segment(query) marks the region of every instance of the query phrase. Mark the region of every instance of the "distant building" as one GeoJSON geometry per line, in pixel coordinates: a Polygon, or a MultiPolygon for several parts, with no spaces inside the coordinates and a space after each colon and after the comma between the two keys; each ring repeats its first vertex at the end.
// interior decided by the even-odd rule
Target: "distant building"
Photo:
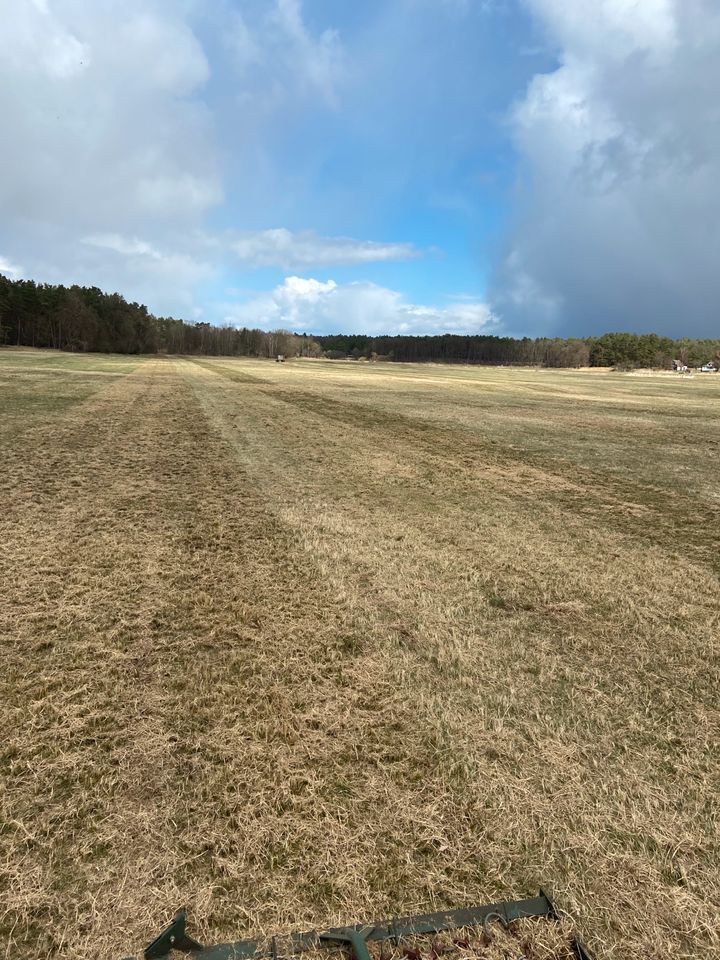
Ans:
{"type": "Polygon", "coordinates": [[[677,360],[672,360],[672,369],[677,372],[682,373],[687,372],[689,368],[686,364],[681,361],[677,360]]]}

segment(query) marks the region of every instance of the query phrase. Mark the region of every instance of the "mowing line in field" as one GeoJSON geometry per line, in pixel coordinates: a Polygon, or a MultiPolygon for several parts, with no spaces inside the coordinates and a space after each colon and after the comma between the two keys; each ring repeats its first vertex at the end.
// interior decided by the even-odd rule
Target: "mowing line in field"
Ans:
{"type": "MultiPolygon", "coordinates": [[[[621,476],[602,466],[602,450],[619,442],[614,420],[579,446],[577,407],[553,406],[553,428],[529,418],[525,386],[499,371],[472,373],[492,388],[429,393],[388,373],[254,362],[146,359],[124,376],[41,416],[18,403],[15,421],[22,442],[8,441],[0,479],[0,727],[0,936],[10,956],[111,957],[132,953],[180,906],[187,906],[200,939],[219,940],[520,896],[549,881],[600,957],[713,957],[719,948],[720,854],[718,846],[718,583],[708,542],[697,542],[713,501],[698,496],[691,525],[693,482],[683,483],[676,514],[666,479],[628,451],[621,476]],[[564,424],[572,460],[540,448],[564,424]]],[[[49,393],[60,397],[82,378],[57,372],[49,393]]],[[[706,463],[685,461],[699,490],[710,481],[706,463]]],[[[561,390],[598,391],[578,374],[559,383],[561,390]]],[[[30,397],[34,372],[16,368],[19,395],[30,397]]],[[[665,423],[660,413],[637,433],[642,445],[665,423]]]]}

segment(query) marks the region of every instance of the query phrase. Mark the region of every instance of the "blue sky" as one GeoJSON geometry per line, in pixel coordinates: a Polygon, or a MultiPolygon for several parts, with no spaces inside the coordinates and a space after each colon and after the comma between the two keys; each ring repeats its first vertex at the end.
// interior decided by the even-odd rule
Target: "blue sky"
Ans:
{"type": "Polygon", "coordinates": [[[720,131],[715,101],[720,77],[720,8],[711,0],[367,0],[362,5],[324,0],[109,0],[0,0],[0,106],[4,148],[0,155],[0,273],[52,282],[95,284],[147,303],[154,312],[223,323],[324,332],[486,332],[538,335],[584,335],[610,329],[656,330],[677,335],[718,335],[720,224],[720,131]]]}

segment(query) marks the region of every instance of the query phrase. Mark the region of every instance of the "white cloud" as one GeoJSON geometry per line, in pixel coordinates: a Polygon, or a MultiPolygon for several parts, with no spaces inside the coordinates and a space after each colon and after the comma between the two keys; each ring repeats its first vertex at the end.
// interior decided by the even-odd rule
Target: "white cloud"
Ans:
{"type": "MultiPolygon", "coordinates": [[[[569,3],[565,0],[526,0],[527,5],[543,21],[553,37],[565,49],[584,56],[620,60],[640,50],[657,54],[669,51],[675,44],[677,35],[675,14],[676,0],[595,0],[591,3],[569,3]]],[[[683,0],[691,4],[694,0],[683,0]]]]}
{"type": "Polygon", "coordinates": [[[19,9],[17,4],[5,3],[0,4],[4,28],[0,36],[0,56],[7,69],[27,73],[42,73],[51,78],[62,80],[83,72],[90,65],[89,48],[51,12],[47,3],[35,0],[23,9],[19,9]]]}
{"type": "Polygon", "coordinates": [[[420,254],[411,244],[399,243],[382,243],[338,237],[322,237],[311,231],[294,233],[284,228],[277,228],[245,234],[231,243],[231,249],[239,260],[253,267],[278,266],[285,268],[301,268],[315,266],[355,265],[375,262],[408,260],[420,254]]]}
{"type": "Polygon", "coordinates": [[[343,238],[321,237],[310,231],[295,233],[283,228],[246,234],[240,237],[224,234],[197,232],[174,238],[174,244],[162,247],[138,236],[121,234],[115,231],[91,233],[82,238],[83,245],[98,251],[109,251],[136,270],[142,269],[146,273],[158,272],[161,264],[166,272],[174,264],[186,271],[185,280],[190,276],[204,277],[213,273],[209,261],[218,269],[229,259],[233,264],[239,261],[247,268],[278,267],[308,268],[314,266],[362,265],[375,262],[405,260],[420,255],[410,244],[387,244],[343,238]]]}
{"type": "Polygon", "coordinates": [[[263,61],[264,57],[262,49],[253,32],[249,27],[246,20],[240,11],[234,9],[229,12],[222,39],[233,58],[236,69],[242,71],[263,61]]]}
{"type": "Polygon", "coordinates": [[[546,0],[525,0],[559,49],[558,69],[535,77],[511,115],[512,127],[523,164],[520,204],[508,256],[494,279],[494,306],[515,330],[569,330],[588,332],[611,328],[631,328],[683,333],[683,321],[695,332],[717,333],[716,305],[720,296],[720,231],[720,126],[717,121],[717,90],[720,85],[720,7],[710,0],[600,0],[590,4],[546,0]]]}
{"type": "Polygon", "coordinates": [[[133,273],[137,280],[147,285],[173,281],[180,277],[187,283],[194,283],[211,278],[217,273],[217,266],[201,256],[202,242],[196,243],[197,251],[162,250],[150,243],[137,237],[129,237],[114,233],[97,233],[82,238],[82,244],[95,251],[110,252],[117,255],[125,270],[133,273]]]}
{"type": "Polygon", "coordinates": [[[115,233],[89,235],[81,241],[90,246],[113,251],[124,256],[138,256],[158,260],[162,259],[162,254],[148,243],[135,237],[127,238],[115,233]]]}
{"type": "Polygon", "coordinates": [[[303,97],[319,97],[328,105],[337,106],[339,89],[345,73],[343,47],[337,32],[330,28],[314,34],[304,22],[301,0],[275,0],[271,5],[265,0],[246,0],[242,11],[234,9],[228,13],[223,34],[224,42],[232,57],[235,69],[243,80],[242,101],[263,113],[282,103],[295,101],[303,97]]]}
{"type": "Polygon", "coordinates": [[[288,328],[299,332],[326,333],[364,333],[372,335],[414,333],[420,334],[493,332],[495,319],[486,304],[475,301],[455,302],[443,307],[427,306],[408,303],[399,292],[368,282],[339,284],[332,280],[323,281],[291,276],[273,290],[243,303],[226,304],[224,321],[239,326],[259,327],[265,329],[288,328]]]}
{"type": "Polygon", "coordinates": [[[0,0],[0,114],[4,136],[0,158],[0,246],[11,262],[22,262],[28,275],[45,281],[89,283],[120,291],[160,312],[192,313],[196,288],[228,260],[227,238],[207,236],[208,215],[226,199],[226,180],[233,178],[237,202],[252,192],[253,171],[265,169],[263,143],[278,122],[298,108],[300,101],[334,103],[342,70],[342,46],[334,31],[312,31],[304,21],[298,0],[244,0],[242,18],[235,3],[200,4],[195,0],[94,0],[90,5],[82,0],[0,0]],[[205,48],[216,50],[214,85],[205,48]],[[213,104],[223,110],[223,129],[219,126],[213,104]],[[227,41],[222,49],[212,46],[218,36],[227,41]],[[210,255],[218,257],[217,267],[209,265],[210,255]]]}
{"type": "Polygon", "coordinates": [[[90,6],[67,0],[58,0],[53,7],[0,0],[0,114],[3,118],[3,149],[0,155],[0,203],[5,217],[102,226],[131,223],[152,216],[176,224],[206,210],[222,198],[210,117],[197,94],[210,73],[203,50],[182,15],[158,0],[130,0],[122,5],[104,0],[90,6]]]}
{"type": "Polygon", "coordinates": [[[337,32],[333,30],[325,30],[318,37],[314,37],[303,22],[300,0],[276,0],[275,8],[270,15],[270,22],[276,24],[280,40],[280,52],[293,75],[296,82],[300,82],[319,93],[332,103],[336,101],[336,86],[342,71],[342,50],[337,32]]]}
{"type": "Polygon", "coordinates": [[[21,267],[2,256],[0,256],[0,274],[12,280],[16,280],[22,277],[23,271],[21,267]]]}

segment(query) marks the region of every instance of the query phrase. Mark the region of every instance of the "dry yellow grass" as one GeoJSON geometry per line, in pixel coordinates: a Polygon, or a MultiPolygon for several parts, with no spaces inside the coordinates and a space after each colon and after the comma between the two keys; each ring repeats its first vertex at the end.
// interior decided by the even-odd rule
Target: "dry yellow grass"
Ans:
{"type": "Polygon", "coordinates": [[[710,958],[720,949],[720,861],[718,855],[718,579],[720,383],[574,373],[237,361],[134,360],[0,352],[0,654],[0,944],[6,957],[116,958],[136,951],[183,904],[200,939],[223,940],[528,895],[548,882],[598,957],[710,958]]]}

